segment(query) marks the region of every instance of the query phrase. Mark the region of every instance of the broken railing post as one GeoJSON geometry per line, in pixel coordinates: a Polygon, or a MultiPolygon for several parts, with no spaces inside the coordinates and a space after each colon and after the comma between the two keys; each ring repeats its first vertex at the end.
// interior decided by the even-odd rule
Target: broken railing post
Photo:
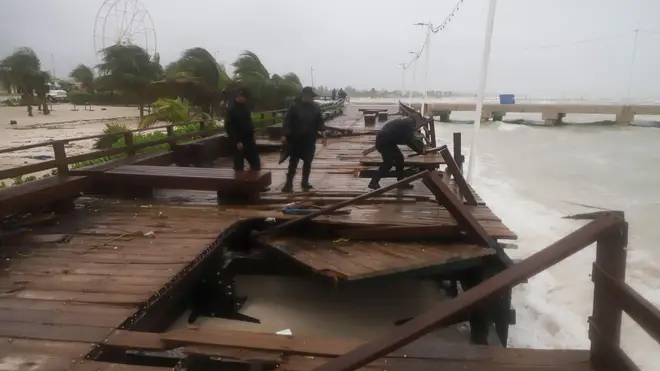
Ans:
{"type": "MultiPolygon", "coordinates": [[[[596,257],[592,279],[594,286],[593,313],[590,321],[591,360],[598,369],[605,369],[616,361],[611,348],[620,348],[622,315],[623,311],[618,302],[621,298],[612,296],[613,290],[600,279],[600,271],[619,282],[625,281],[626,251],[628,236],[628,225],[622,218],[621,222],[604,233],[597,239],[596,257]]],[[[625,370],[621,366],[615,368],[625,370]]]]}
{"type": "Polygon", "coordinates": [[[313,213],[291,220],[285,222],[268,229],[255,233],[254,236],[257,237],[275,233],[292,226],[310,220],[319,216],[324,215],[355,203],[387,192],[400,186],[408,184],[416,180],[420,179],[429,174],[429,171],[424,171],[392,184],[370,192],[361,195],[346,201],[331,205],[313,213]]]}
{"type": "Polygon", "coordinates": [[[457,132],[453,133],[453,151],[454,155],[453,156],[461,172],[463,172],[463,167],[464,159],[462,153],[462,135],[460,132],[457,132]]]}
{"type": "MultiPolygon", "coordinates": [[[[447,146],[445,145],[441,145],[427,150],[426,149],[425,154],[430,154],[439,152],[444,149],[442,148],[447,148],[447,146]]],[[[414,153],[407,156],[410,157],[416,157],[421,155],[423,154],[418,153],[414,153]]]]}
{"type": "Polygon", "coordinates": [[[519,263],[495,275],[472,288],[460,294],[456,298],[440,303],[430,310],[397,327],[387,335],[367,343],[314,369],[314,371],[349,371],[356,370],[416,340],[446,323],[450,323],[467,311],[482,303],[501,292],[508,289],[556,264],[593,243],[604,232],[621,222],[621,218],[614,214],[607,214],[593,221],[519,263]]]}
{"type": "Polygon", "coordinates": [[[445,171],[449,172],[449,174],[453,176],[458,187],[460,196],[465,198],[468,205],[477,205],[478,203],[467,182],[462,173],[458,164],[457,164],[446,146],[439,151],[443,158],[447,167],[446,167],[445,171]]]}

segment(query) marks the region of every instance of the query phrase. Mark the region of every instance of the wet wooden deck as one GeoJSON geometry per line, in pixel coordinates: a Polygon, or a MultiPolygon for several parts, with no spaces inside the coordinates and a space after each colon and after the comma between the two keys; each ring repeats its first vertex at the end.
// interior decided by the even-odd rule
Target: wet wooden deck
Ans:
{"type": "MultiPolygon", "coordinates": [[[[161,334],[150,334],[119,331],[110,336],[105,345],[120,349],[138,349],[155,351],[181,347],[184,354],[203,358],[220,357],[226,362],[235,362],[272,369],[295,371],[305,371],[312,370],[334,357],[342,355],[363,344],[362,341],[351,339],[337,339],[239,331],[212,331],[201,328],[175,330],[161,334]]],[[[586,371],[593,370],[589,362],[589,350],[542,350],[460,345],[451,343],[431,342],[422,338],[359,370],[396,370],[407,371],[411,370],[490,371],[536,370],[553,371],[586,371]]]]}
{"type": "Polygon", "coordinates": [[[219,233],[235,221],[219,217],[214,208],[200,207],[152,206],[145,202],[96,201],[86,204],[77,211],[57,219],[57,224],[36,228],[31,232],[6,239],[0,251],[2,258],[0,276],[0,368],[12,364],[11,370],[67,370],[73,359],[80,360],[116,329],[130,323],[132,318],[143,307],[157,298],[172,280],[217,239],[219,233]]]}

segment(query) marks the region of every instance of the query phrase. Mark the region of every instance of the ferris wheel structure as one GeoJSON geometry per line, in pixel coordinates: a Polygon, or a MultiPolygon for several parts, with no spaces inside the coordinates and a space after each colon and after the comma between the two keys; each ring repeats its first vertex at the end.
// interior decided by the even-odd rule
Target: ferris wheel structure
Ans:
{"type": "Polygon", "coordinates": [[[110,46],[118,44],[125,45],[133,44],[141,47],[147,51],[149,55],[154,55],[157,51],[157,38],[152,17],[140,0],[104,0],[97,13],[94,28],[94,45],[95,53],[98,60],[100,51],[110,46]]]}

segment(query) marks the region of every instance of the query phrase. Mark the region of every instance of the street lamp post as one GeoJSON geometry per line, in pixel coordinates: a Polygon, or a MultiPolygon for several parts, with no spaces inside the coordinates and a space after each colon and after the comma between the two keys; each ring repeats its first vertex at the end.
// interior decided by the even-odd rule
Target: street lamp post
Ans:
{"type": "Polygon", "coordinates": [[[416,79],[417,59],[418,61],[419,55],[419,54],[415,52],[409,52],[410,54],[414,54],[415,58],[413,62],[413,70],[412,83],[410,88],[409,89],[409,100],[408,104],[411,105],[412,103],[413,92],[416,79]]]}
{"type": "Polygon", "coordinates": [[[404,97],[405,95],[405,81],[406,65],[405,63],[401,63],[398,65],[402,67],[402,79],[401,92],[401,96],[404,97]]]}

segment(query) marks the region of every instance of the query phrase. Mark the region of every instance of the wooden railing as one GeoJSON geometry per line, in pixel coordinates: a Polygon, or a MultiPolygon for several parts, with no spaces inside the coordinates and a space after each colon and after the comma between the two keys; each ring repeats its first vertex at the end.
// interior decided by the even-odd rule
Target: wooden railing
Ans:
{"type": "Polygon", "coordinates": [[[660,343],[660,311],[624,282],[628,225],[621,212],[604,212],[597,215],[593,221],[542,250],[485,281],[471,289],[398,327],[388,335],[365,344],[344,355],[334,359],[315,369],[315,371],[352,371],[364,366],[412,342],[435,329],[452,321],[493,297],[545,270],[597,241],[597,257],[594,266],[593,280],[595,284],[594,312],[590,320],[591,358],[594,368],[599,371],[635,371],[639,369],[620,348],[620,334],[622,311],[626,312],[656,340],[660,343]]]}
{"type": "MultiPolygon", "coordinates": [[[[194,121],[195,122],[178,123],[131,130],[116,134],[119,136],[123,135],[125,143],[124,147],[106,149],[73,156],[67,156],[65,146],[69,143],[100,138],[109,134],[97,134],[73,138],[61,139],[8,148],[0,149],[0,154],[41,147],[52,147],[54,159],[37,163],[0,170],[0,180],[13,178],[56,168],[60,176],[68,173],[70,165],[83,162],[122,154],[131,155],[142,149],[167,143],[171,146],[184,140],[207,136],[224,132],[224,127],[206,128],[206,122],[194,121]],[[166,129],[167,137],[140,143],[134,143],[134,134],[136,133],[166,129]],[[200,130],[193,132],[175,135],[174,129],[177,127],[200,123],[200,130]]],[[[271,124],[276,124],[282,120],[288,110],[278,110],[256,113],[252,116],[259,117],[254,121],[271,124]]],[[[323,111],[337,109],[344,101],[339,101],[334,104],[322,106],[323,111]]]]}

